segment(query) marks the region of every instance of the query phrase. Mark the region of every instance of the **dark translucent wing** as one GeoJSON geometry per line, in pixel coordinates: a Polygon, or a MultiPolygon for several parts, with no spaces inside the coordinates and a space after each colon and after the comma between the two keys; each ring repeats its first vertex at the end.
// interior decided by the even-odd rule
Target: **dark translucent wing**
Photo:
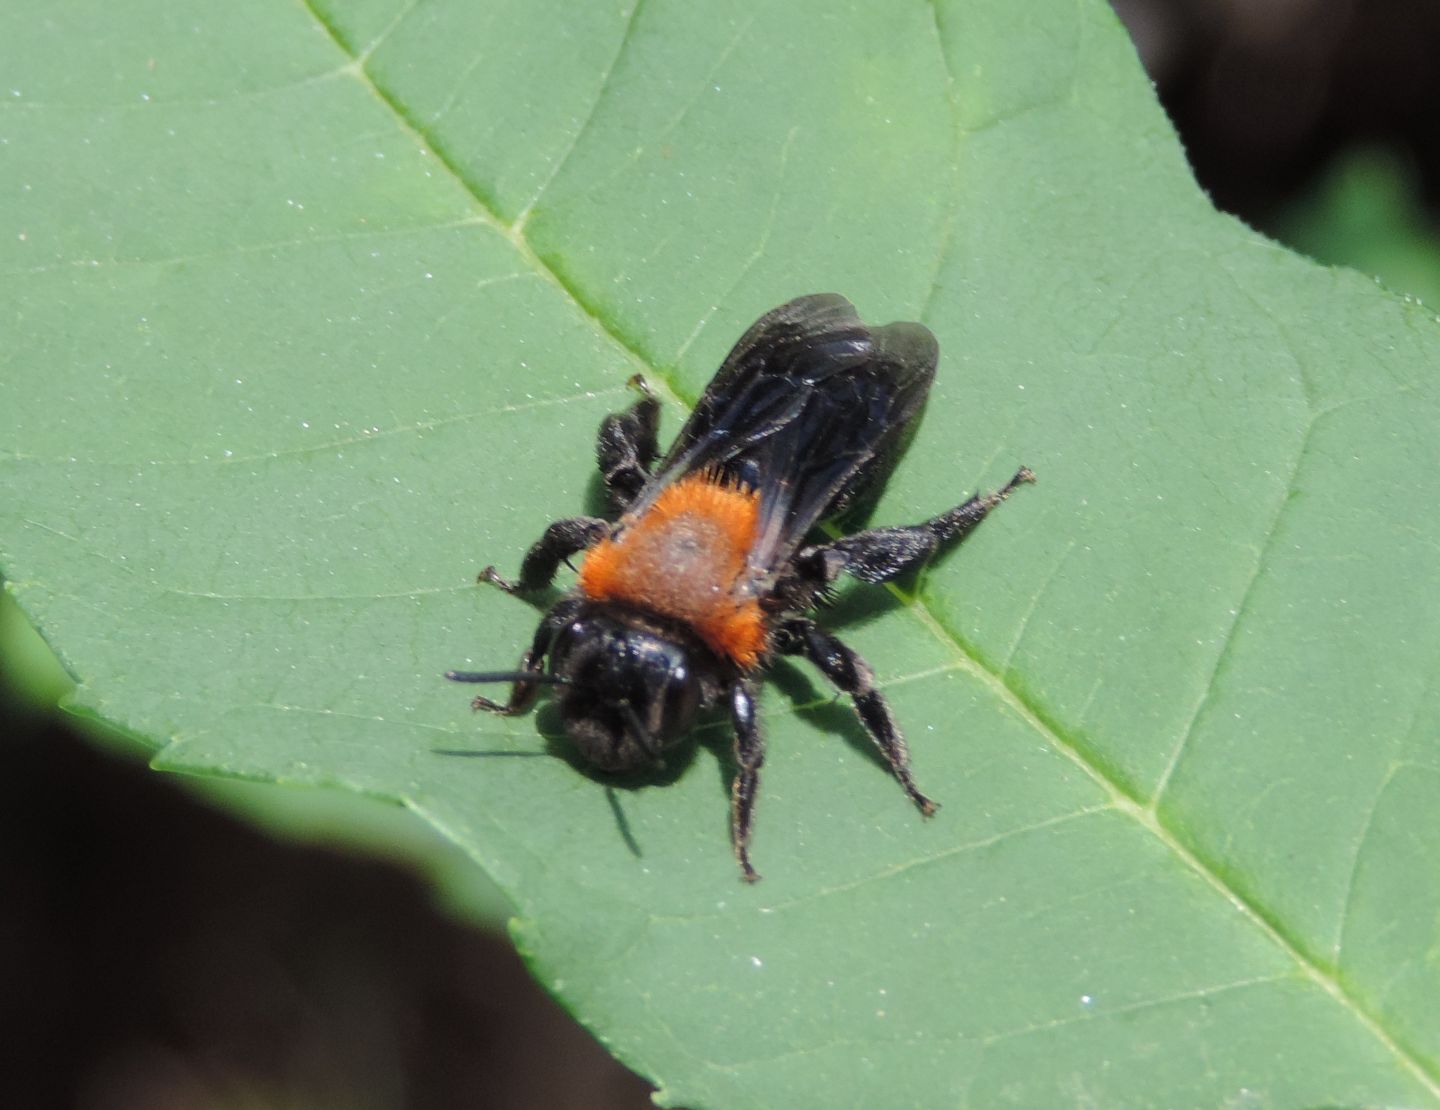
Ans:
{"type": "Polygon", "coordinates": [[[816,524],[836,514],[888,470],[890,459],[925,399],[939,354],[934,337],[922,324],[898,323],[872,329],[861,322],[850,302],[836,294],[801,297],[766,314],[743,335],[713,380],[632,511],[643,512],[664,487],[682,475],[702,469],[711,469],[761,491],[759,535],[750,556],[752,566],[779,567],[816,524]]]}
{"type": "Polygon", "coordinates": [[[930,330],[917,323],[895,323],[869,331],[868,357],[806,388],[806,399],[788,434],[775,435],[755,452],[763,474],[780,480],[761,479],[762,498],[758,538],[751,552],[752,565],[776,567],[785,562],[816,525],[837,515],[889,474],[897,451],[923,405],[938,361],[938,346],[930,330]]]}
{"type": "Polygon", "coordinates": [[[656,472],[656,484],[663,487],[672,478],[702,467],[718,465],[722,456],[741,445],[747,432],[763,432],[767,422],[783,419],[791,401],[790,373],[801,360],[820,361],[827,354],[838,361],[853,361],[870,336],[848,300],[836,294],[816,294],[795,299],[768,312],[754,323],[734,346],[705,391],[656,472]]]}

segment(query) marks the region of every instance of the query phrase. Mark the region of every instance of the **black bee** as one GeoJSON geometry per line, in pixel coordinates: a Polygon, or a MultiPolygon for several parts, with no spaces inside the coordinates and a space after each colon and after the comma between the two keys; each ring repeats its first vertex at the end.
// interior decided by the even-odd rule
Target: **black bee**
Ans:
{"type": "Polygon", "coordinates": [[[606,417],[598,432],[597,457],[617,520],[583,516],[555,521],[526,555],[516,584],[488,568],[480,576],[514,593],[547,587],[561,562],[585,551],[576,588],[547,612],[515,672],[450,672],[446,677],[463,682],[513,681],[507,703],[476,697],[473,708],[511,715],[529,708],[542,684],[553,685],[566,733],[586,761],[607,772],[658,765],[666,749],[682,740],[699,710],[723,702],[732,717],[737,770],[732,789],[732,840],[745,880],[757,879],[747,851],[764,745],[755,706],[760,675],[777,654],[805,656],[853,701],[857,714],[911,800],[928,817],[937,807],[913,782],[906,743],[864,660],[807,616],[843,571],[869,584],[885,582],[918,567],[944,544],[965,536],[1018,485],[1034,478],[1023,466],[1006,485],[918,525],[867,530],[832,540],[811,535],[884,482],[926,399],[938,358],[938,342],[925,326],[907,321],[870,329],[840,295],[799,297],[761,317],[735,346],[656,470],[659,404],[638,376],[632,381],[644,395],[627,411],[606,417]]]}

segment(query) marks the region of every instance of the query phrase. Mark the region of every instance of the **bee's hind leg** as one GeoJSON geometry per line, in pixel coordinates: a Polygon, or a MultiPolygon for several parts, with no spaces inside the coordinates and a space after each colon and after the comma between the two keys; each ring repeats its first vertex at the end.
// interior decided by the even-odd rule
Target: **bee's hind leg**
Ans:
{"type": "Polygon", "coordinates": [[[840,538],[831,543],[804,549],[796,558],[796,571],[802,581],[818,591],[828,587],[842,571],[869,584],[889,581],[921,566],[944,545],[961,540],[971,531],[1018,486],[1035,480],[1034,473],[1022,466],[1005,486],[997,490],[973,496],[957,507],[917,525],[871,529],[840,538]]]}

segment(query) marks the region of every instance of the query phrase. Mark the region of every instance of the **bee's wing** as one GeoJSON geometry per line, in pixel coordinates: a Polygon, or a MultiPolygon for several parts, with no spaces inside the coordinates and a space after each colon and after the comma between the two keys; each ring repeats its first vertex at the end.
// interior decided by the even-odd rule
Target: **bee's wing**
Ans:
{"type": "Polygon", "coordinates": [[[877,478],[882,477],[929,390],[939,351],[931,331],[918,323],[897,323],[873,329],[862,323],[849,301],[833,293],[802,297],[769,312],[751,327],[732,350],[632,511],[643,511],[665,485],[686,474],[707,468],[760,491],[760,528],[750,555],[751,566],[778,567],[817,523],[839,512],[877,478]]]}

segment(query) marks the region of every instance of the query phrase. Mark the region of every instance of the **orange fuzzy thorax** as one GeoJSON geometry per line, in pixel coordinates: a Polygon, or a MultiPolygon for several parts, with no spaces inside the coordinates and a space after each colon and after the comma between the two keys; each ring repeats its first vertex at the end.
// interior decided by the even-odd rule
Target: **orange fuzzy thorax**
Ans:
{"type": "Polygon", "coordinates": [[[758,529],[758,493],[721,482],[704,472],[681,479],[665,489],[639,518],[628,522],[618,538],[602,540],[588,551],[579,574],[579,588],[588,599],[622,601],[686,623],[713,650],[744,668],[756,665],[766,646],[765,623],[757,601],[741,590],[747,555],[758,529]]]}

